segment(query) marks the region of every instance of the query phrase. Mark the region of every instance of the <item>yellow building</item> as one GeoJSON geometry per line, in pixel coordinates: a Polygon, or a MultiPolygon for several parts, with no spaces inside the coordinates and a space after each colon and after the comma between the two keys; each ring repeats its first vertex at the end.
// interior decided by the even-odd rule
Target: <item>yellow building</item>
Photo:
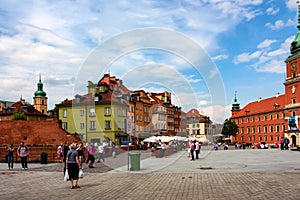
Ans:
{"type": "Polygon", "coordinates": [[[115,85],[121,86],[119,80],[111,77],[106,81],[105,76],[96,84],[92,84],[89,81],[88,94],[84,95],[76,95],[74,99],[66,101],[56,105],[58,109],[58,117],[62,123],[62,127],[69,132],[78,134],[84,141],[91,142],[103,142],[106,138],[118,144],[128,139],[125,133],[125,120],[127,116],[128,106],[122,102],[122,99],[116,98],[120,92],[119,88],[115,85]]]}

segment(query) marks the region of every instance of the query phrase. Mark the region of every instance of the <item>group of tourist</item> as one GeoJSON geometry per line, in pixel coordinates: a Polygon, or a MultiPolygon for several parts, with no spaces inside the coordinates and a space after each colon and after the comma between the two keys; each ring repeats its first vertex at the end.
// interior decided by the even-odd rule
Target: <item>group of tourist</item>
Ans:
{"type": "MultiPolygon", "coordinates": [[[[89,168],[94,168],[94,163],[95,161],[100,162],[102,159],[103,163],[105,160],[104,156],[106,147],[109,146],[107,142],[102,143],[104,144],[100,144],[94,143],[95,144],[90,143],[86,143],[85,146],[82,144],[77,144],[73,143],[69,146],[66,142],[63,147],[58,147],[57,155],[58,153],[58,155],[62,154],[63,158],[64,166],[64,176],[67,172],[68,174],[68,179],[70,182],[70,189],[79,188],[81,187],[77,184],[79,179],[83,174],[83,163],[87,163],[89,168]]],[[[114,144],[115,143],[111,143],[113,153],[113,157],[115,157],[116,148],[114,144]]],[[[60,158],[59,156],[56,157],[60,158]]]]}
{"type": "Polygon", "coordinates": [[[199,159],[199,156],[201,147],[201,143],[199,141],[195,140],[190,140],[188,143],[188,157],[192,157],[191,158],[192,161],[196,159],[199,159]]]}
{"type": "MultiPolygon", "coordinates": [[[[28,169],[28,166],[27,161],[28,163],[29,150],[28,146],[23,143],[25,142],[21,142],[18,148],[17,149],[17,154],[20,159],[22,168],[23,170],[28,169]]],[[[13,170],[14,162],[14,154],[15,148],[13,144],[10,144],[7,148],[7,153],[6,158],[8,165],[8,170],[13,170]]]]}

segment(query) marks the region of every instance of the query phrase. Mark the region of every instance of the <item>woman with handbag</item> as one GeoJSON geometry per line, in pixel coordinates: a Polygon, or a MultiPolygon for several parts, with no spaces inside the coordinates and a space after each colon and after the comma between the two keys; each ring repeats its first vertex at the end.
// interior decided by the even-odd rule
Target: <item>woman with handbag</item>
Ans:
{"type": "Polygon", "coordinates": [[[66,159],[66,170],[68,170],[69,179],[70,183],[70,188],[72,189],[76,188],[80,188],[79,184],[78,186],[79,173],[79,169],[81,168],[78,157],[78,153],[76,150],[76,145],[77,144],[73,143],[70,145],[70,149],[67,154],[66,159]]]}

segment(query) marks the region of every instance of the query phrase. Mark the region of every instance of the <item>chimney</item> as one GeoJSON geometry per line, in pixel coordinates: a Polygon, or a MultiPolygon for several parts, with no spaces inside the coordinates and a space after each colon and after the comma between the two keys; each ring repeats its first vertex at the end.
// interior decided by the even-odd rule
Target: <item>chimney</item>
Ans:
{"type": "Polygon", "coordinates": [[[259,103],[262,99],[260,96],[258,99],[258,101],[259,103]]]}
{"type": "Polygon", "coordinates": [[[25,106],[25,99],[21,98],[20,99],[20,100],[23,106],[24,104],[25,106]]]}

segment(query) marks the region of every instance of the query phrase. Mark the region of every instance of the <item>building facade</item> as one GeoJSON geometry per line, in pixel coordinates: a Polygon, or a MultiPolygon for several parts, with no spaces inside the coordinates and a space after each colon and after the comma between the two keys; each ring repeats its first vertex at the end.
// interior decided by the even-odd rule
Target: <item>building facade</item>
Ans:
{"type": "Polygon", "coordinates": [[[192,137],[195,137],[207,139],[207,137],[208,129],[211,123],[209,117],[202,115],[201,115],[197,109],[190,109],[192,110],[188,111],[186,115],[187,123],[186,130],[187,128],[187,134],[192,137]]]}
{"type": "Polygon", "coordinates": [[[120,87],[124,87],[123,86],[119,79],[106,75],[98,82],[97,86],[89,82],[88,87],[88,94],[82,95],[76,95],[74,99],[57,104],[58,112],[58,119],[62,121],[62,127],[69,132],[78,134],[84,141],[93,142],[102,142],[108,139],[118,144],[127,139],[127,135],[125,133],[125,120],[127,116],[128,108],[127,104],[122,103],[122,100],[116,96],[120,93],[120,87]]]}
{"type": "Polygon", "coordinates": [[[300,7],[298,4],[298,31],[290,47],[290,56],[285,60],[286,66],[286,76],[284,84],[285,93],[281,95],[277,93],[274,97],[263,99],[259,98],[257,101],[247,104],[244,108],[240,109],[236,97],[232,106],[232,115],[230,119],[234,121],[238,126],[238,132],[236,138],[232,138],[237,142],[255,143],[265,143],[270,144],[279,143],[282,137],[289,139],[291,146],[299,146],[300,144],[299,130],[300,102],[300,7]]]}

